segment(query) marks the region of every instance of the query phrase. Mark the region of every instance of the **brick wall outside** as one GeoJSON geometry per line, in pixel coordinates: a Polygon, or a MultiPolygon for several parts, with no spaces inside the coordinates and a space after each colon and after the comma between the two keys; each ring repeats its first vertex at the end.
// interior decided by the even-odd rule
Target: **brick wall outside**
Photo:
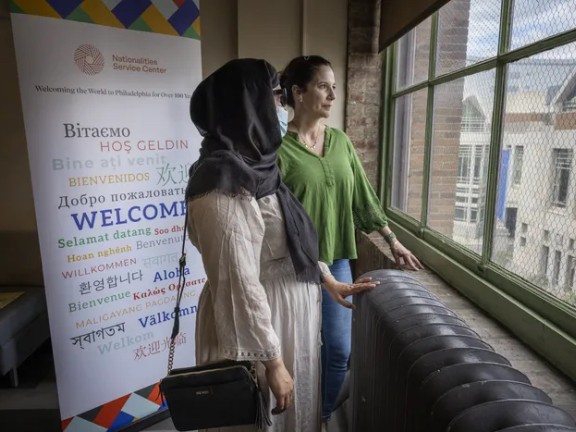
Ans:
{"type": "MultiPolygon", "coordinates": [[[[345,129],[355,146],[370,181],[376,186],[378,179],[378,163],[380,139],[379,131],[382,85],[382,58],[378,51],[380,0],[349,0],[348,37],[347,97],[345,129]]],[[[430,194],[429,225],[447,236],[451,236],[453,224],[460,129],[462,113],[463,80],[459,80],[436,88],[434,116],[432,179],[430,194]]],[[[408,199],[404,211],[419,218],[422,194],[425,120],[426,116],[426,91],[412,95],[412,117],[409,137],[410,155],[407,178],[395,180],[408,182],[408,199]]],[[[438,66],[443,70],[454,70],[465,65],[470,0],[452,0],[448,24],[439,27],[438,42],[442,48],[438,66]]],[[[428,65],[427,56],[429,49],[426,36],[430,31],[430,20],[420,26],[416,39],[414,76],[423,76],[428,65]]]]}
{"type": "MultiPolygon", "coordinates": [[[[452,237],[454,215],[456,184],[458,165],[458,155],[461,138],[460,134],[462,115],[462,105],[464,82],[463,78],[436,87],[434,95],[434,115],[432,141],[431,179],[428,215],[428,225],[437,231],[447,236],[452,237]]],[[[463,68],[466,62],[470,0],[452,0],[439,21],[438,39],[437,72],[442,73],[463,68]]]]}
{"type": "MultiPolygon", "coordinates": [[[[408,193],[405,212],[419,221],[421,218],[422,196],[425,147],[424,149],[427,100],[427,91],[425,89],[412,94],[412,115],[410,127],[410,153],[408,173],[408,193]]],[[[414,76],[418,82],[428,76],[430,45],[431,20],[427,20],[418,26],[415,35],[414,70],[414,76]]]]}
{"type": "Polygon", "coordinates": [[[456,183],[458,164],[458,155],[460,143],[460,127],[462,112],[462,106],[463,80],[454,82],[439,86],[435,89],[434,112],[434,128],[432,140],[433,152],[431,166],[431,180],[429,196],[428,223],[435,230],[447,236],[451,236],[453,227],[456,183]]]}

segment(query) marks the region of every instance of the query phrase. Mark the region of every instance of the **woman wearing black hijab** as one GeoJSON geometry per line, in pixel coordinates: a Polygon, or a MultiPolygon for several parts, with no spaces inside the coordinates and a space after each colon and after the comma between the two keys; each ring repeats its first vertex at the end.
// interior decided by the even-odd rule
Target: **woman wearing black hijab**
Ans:
{"type": "MultiPolygon", "coordinates": [[[[229,62],[204,80],[193,93],[190,107],[192,120],[204,138],[198,161],[192,166],[186,193],[189,216],[188,228],[191,241],[200,251],[208,280],[199,299],[196,329],[196,362],[202,364],[224,359],[260,361],[259,371],[264,390],[268,388],[274,415],[270,431],[318,431],[320,425],[319,378],[321,277],[342,293],[342,297],[374,286],[366,281],[350,285],[340,284],[332,278],[326,265],[319,263],[316,232],[304,210],[282,182],[277,165],[277,151],[282,141],[273,90],[278,86],[278,77],[273,67],[263,60],[241,59],[229,62]]],[[[255,429],[251,427],[233,427],[222,430],[246,431],[255,429]]]]}
{"type": "MultiPolygon", "coordinates": [[[[191,118],[203,137],[200,157],[192,167],[186,193],[190,239],[200,252],[208,280],[200,295],[196,325],[196,363],[201,364],[223,359],[258,361],[263,389],[268,389],[274,416],[269,431],[316,432],[320,427],[320,277],[345,296],[374,286],[366,281],[355,284],[341,284],[332,278],[326,265],[318,262],[318,240],[311,222],[304,210],[280,179],[276,153],[282,141],[277,111],[283,109],[275,102],[274,89],[279,88],[276,70],[264,60],[240,59],[229,62],[200,83],[192,96],[190,107],[191,118]]],[[[233,427],[222,430],[246,431],[254,427],[233,427]]]]}

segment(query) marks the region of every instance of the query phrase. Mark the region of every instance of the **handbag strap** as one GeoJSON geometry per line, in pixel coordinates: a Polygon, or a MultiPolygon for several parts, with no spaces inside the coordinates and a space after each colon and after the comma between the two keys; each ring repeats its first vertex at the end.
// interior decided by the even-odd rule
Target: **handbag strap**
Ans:
{"type": "Polygon", "coordinates": [[[185,219],[184,224],[182,245],[181,252],[181,256],[179,260],[179,277],[176,304],[174,310],[174,323],[170,339],[170,343],[168,361],[168,374],[170,373],[173,367],[175,345],[175,341],[179,332],[180,304],[185,285],[186,277],[185,279],[186,254],[185,250],[188,214],[187,204],[186,206],[185,219]]]}

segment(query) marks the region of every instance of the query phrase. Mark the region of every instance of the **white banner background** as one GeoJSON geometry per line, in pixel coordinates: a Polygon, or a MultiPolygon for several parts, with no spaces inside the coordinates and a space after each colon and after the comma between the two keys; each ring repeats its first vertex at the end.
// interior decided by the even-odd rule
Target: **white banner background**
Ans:
{"type": "MultiPolygon", "coordinates": [[[[170,261],[180,250],[184,217],[182,203],[189,165],[197,158],[200,138],[189,118],[189,97],[201,78],[200,41],[192,39],[12,13],[13,28],[48,306],[61,414],[64,420],[156,382],[166,373],[167,343],[173,322],[170,315],[174,306],[177,262],[170,261]],[[82,44],[97,49],[104,62],[102,70],[94,75],[86,74],[75,62],[75,55],[82,44]],[[103,137],[119,131],[128,136],[103,137]]],[[[176,366],[194,364],[194,307],[205,276],[196,249],[188,244],[188,281],[182,306],[188,314],[181,319],[182,336],[176,350],[176,366]]],[[[96,59],[84,58],[90,64],[96,59]]]]}

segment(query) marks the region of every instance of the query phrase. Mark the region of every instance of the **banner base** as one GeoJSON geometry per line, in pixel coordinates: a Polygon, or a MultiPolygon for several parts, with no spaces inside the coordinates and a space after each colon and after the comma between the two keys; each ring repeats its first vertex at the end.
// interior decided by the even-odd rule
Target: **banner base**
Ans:
{"type": "Polygon", "coordinates": [[[141,419],[123,427],[117,430],[119,432],[136,432],[141,431],[170,417],[170,413],[167,408],[161,411],[153,413],[141,419]]]}

